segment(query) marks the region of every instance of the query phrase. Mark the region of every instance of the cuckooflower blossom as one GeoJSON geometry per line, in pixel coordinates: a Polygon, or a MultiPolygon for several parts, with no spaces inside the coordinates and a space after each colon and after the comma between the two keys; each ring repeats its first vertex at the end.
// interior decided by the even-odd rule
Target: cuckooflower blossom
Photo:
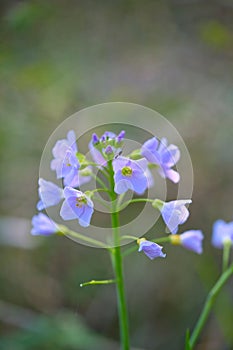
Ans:
{"type": "Polygon", "coordinates": [[[75,134],[73,130],[70,130],[67,135],[67,139],[64,139],[57,141],[52,151],[54,158],[51,162],[51,169],[56,171],[57,178],[61,178],[64,177],[66,186],[70,182],[76,173],[80,166],[76,156],[77,151],[78,151],[76,143],[76,138],[75,134]]]}
{"type": "Polygon", "coordinates": [[[212,240],[213,247],[214,246],[218,248],[223,248],[225,242],[229,241],[233,246],[233,222],[228,222],[228,223],[222,220],[218,220],[214,223],[213,227],[212,240]]]}
{"type": "Polygon", "coordinates": [[[178,226],[184,223],[185,223],[189,216],[189,212],[187,208],[184,205],[189,204],[193,201],[189,200],[177,200],[168,202],[164,202],[156,199],[153,203],[152,205],[158,209],[160,210],[161,214],[166,225],[170,231],[171,233],[175,234],[178,230],[178,226]]]}
{"type": "Polygon", "coordinates": [[[139,244],[139,248],[138,251],[140,252],[142,251],[152,260],[158,257],[160,257],[165,258],[166,256],[167,255],[162,252],[163,247],[153,242],[149,241],[144,238],[140,238],[142,239],[138,239],[137,243],[139,244]]]}
{"type": "Polygon", "coordinates": [[[49,181],[43,180],[45,179],[40,178],[38,182],[39,186],[38,192],[40,199],[40,200],[37,204],[37,208],[38,210],[42,210],[51,206],[55,206],[56,205],[60,202],[63,197],[63,190],[55,184],[49,181]]]}
{"type": "Polygon", "coordinates": [[[144,193],[148,186],[148,180],[146,175],[147,167],[147,162],[144,158],[139,161],[135,161],[125,157],[119,156],[113,162],[114,176],[115,186],[114,190],[117,194],[121,194],[125,192],[130,189],[139,194],[144,193]]]}
{"type": "Polygon", "coordinates": [[[58,228],[55,222],[49,218],[49,217],[42,213],[38,213],[40,214],[33,216],[32,221],[33,229],[32,227],[31,234],[34,235],[43,235],[48,236],[54,234],[58,232],[58,228]]]}
{"type": "Polygon", "coordinates": [[[170,238],[172,244],[177,245],[181,245],[185,248],[192,251],[196,252],[197,254],[201,254],[203,250],[202,245],[202,241],[204,237],[202,231],[198,230],[190,230],[178,235],[171,235],[170,238]]]}
{"type": "Polygon", "coordinates": [[[61,175],[64,179],[64,185],[66,186],[70,186],[70,185],[77,174],[80,167],[80,166],[79,162],[75,154],[71,148],[69,148],[66,153],[65,157],[63,161],[61,171],[61,175]]]}
{"type": "Polygon", "coordinates": [[[155,164],[159,167],[158,171],[163,178],[169,178],[173,183],[178,183],[180,179],[180,174],[171,168],[176,165],[180,157],[180,152],[177,146],[172,144],[168,146],[167,140],[163,137],[160,142],[155,136],[147,141],[142,145],[141,153],[150,163],[155,164]]]}
{"type": "Polygon", "coordinates": [[[79,223],[81,226],[85,227],[89,226],[92,215],[94,211],[93,206],[94,206],[92,200],[82,192],[71,187],[65,187],[64,190],[64,194],[65,200],[62,205],[61,209],[60,214],[63,220],[69,220],[78,219],[79,223]]]}

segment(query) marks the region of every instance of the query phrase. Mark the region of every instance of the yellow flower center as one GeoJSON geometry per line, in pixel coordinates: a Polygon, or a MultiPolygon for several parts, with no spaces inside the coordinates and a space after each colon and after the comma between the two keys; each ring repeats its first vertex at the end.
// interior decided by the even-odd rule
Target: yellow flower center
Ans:
{"type": "Polygon", "coordinates": [[[126,166],[122,168],[121,172],[123,176],[127,176],[128,177],[132,176],[132,174],[133,172],[131,167],[127,166],[126,166]]]}
{"type": "Polygon", "coordinates": [[[76,207],[82,208],[83,204],[86,204],[87,202],[86,198],[83,196],[76,198],[76,207]]]}

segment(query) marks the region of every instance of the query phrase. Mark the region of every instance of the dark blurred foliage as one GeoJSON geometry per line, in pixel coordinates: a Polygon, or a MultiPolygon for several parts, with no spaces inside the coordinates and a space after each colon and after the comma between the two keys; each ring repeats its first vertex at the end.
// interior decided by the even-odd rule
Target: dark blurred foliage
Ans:
{"type": "MultiPolygon", "coordinates": [[[[179,350],[183,348],[185,329],[193,326],[209,287],[213,284],[220,270],[221,253],[210,246],[211,225],[218,218],[232,221],[233,213],[233,146],[233,5],[231,0],[111,1],[15,1],[1,0],[0,44],[1,108],[0,150],[1,168],[1,217],[30,218],[35,213],[39,161],[45,143],[52,131],[69,115],[87,106],[110,101],[122,101],[138,103],[157,110],[173,123],[183,137],[192,157],[195,179],[191,216],[184,228],[201,228],[205,233],[205,253],[200,257],[176,247],[167,247],[167,260],[152,262],[137,253],[125,259],[132,343],[135,348],[179,350]]],[[[1,350],[54,349],[117,349],[118,329],[114,286],[79,288],[80,282],[94,278],[107,278],[112,276],[110,262],[106,253],[100,250],[79,245],[65,238],[31,239],[28,225],[18,225],[16,219],[14,227],[1,224],[0,277],[0,302],[1,350]],[[14,238],[22,235],[21,245],[15,243],[14,238]]],[[[231,282],[221,294],[197,349],[202,350],[233,349],[233,295],[231,282]]]]}

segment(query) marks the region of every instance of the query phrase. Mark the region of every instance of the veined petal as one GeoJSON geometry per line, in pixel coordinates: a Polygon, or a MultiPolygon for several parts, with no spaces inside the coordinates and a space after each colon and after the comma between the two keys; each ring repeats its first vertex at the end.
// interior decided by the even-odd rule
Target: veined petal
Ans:
{"type": "Polygon", "coordinates": [[[69,204],[67,200],[65,200],[62,205],[60,212],[60,214],[63,220],[72,220],[77,218],[76,214],[73,210],[69,204]]]}

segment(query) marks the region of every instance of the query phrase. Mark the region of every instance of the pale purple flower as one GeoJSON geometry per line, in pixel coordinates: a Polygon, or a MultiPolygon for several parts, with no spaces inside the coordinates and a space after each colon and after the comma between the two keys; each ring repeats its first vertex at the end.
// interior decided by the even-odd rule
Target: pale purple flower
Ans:
{"type": "Polygon", "coordinates": [[[189,200],[177,200],[168,202],[164,202],[159,200],[155,200],[153,204],[153,206],[159,209],[166,225],[170,231],[171,233],[175,234],[178,230],[178,226],[184,223],[185,223],[189,216],[189,212],[185,205],[190,203],[193,201],[189,200]]]}
{"type": "Polygon", "coordinates": [[[56,233],[59,231],[57,226],[56,223],[43,213],[39,213],[38,215],[33,216],[32,221],[33,229],[32,227],[31,234],[34,235],[43,235],[48,236],[56,233]]]}
{"type": "Polygon", "coordinates": [[[77,174],[80,167],[79,161],[78,160],[72,149],[69,148],[66,153],[65,157],[62,164],[61,174],[64,179],[64,185],[66,186],[70,186],[73,180],[77,174]]]}
{"type": "Polygon", "coordinates": [[[94,211],[93,204],[92,200],[82,192],[78,190],[76,190],[71,187],[65,187],[64,190],[64,194],[65,200],[61,208],[60,214],[63,220],[69,220],[78,219],[80,225],[84,227],[85,227],[89,226],[92,215],[94,211]]]}
{"type": "Polygon", "coordinates": [[[172,144],[168,146],[167,140],[163,137],[160,142],[155,136],[147,141],[142,145],[141,154],[151,163],[155,164],[159,167],[158,171],[163,178],[169,178],[173,183],[178,183],[180,179],[180,174],[171,168],[176,165],[180,157],[180,152],[177,146],[172,144]]]}
{"type": "Polygon", "coordinates": [[[142,238],[138,240],[139,247],[138,251],[141,252],[142,250],[145,254],[147,256],[152,260],[158,257],[160,257],[165,258],[166,256],[167,255],[162,252],[163,247],[155,243],[142,238]]]}
{"type": "Polygon", "coordinates": [[[71,181],[72,177],[79,168],[79,163],[76,156],[77,151],[78,151],[76,143],[76,138],[75,134],[73,130],[70,130],[67,135],[67,139],[58,140],[55,145],[52,151],[54,158],[51,162],[51,169],[56,171],[57,178],[62,178],[62,177],[66,178],[66,184],[71,181]]]}
{"type": "Polygon", "coordinates": [[[229,241],[231,241],[233,245],[233,222],[228,222],[228,223],[222,220],[218,220],[214,223],[213,228],[212,239],[212,243],[215,247],[219,248],[223,248],[224,244],[224,242],[229,241]]]}
{"type": "Polygon", "coordinates": [[[43,180],[45,179],[40,178],[38,182],[39,186],[38,192],[40,199],[40,200],[37,204],[37,208],[38,210],[42,210],[51,206],[55,206],[56,205],[60,202],[63,197],[63,191],[60,187],[53,183],[49,181],[43,180]]]}
{"type": "Polygon", "coordinates": [[[114,190],[117,194],[121,194],[125,192],[130,189],[139,194],[144,193],[148,186],[148,180],[146,175],[147,167],[147,161],[145,160],[135,161],[125,157],[120,156],[113,160],[114,178],[115,186],[114,190]]]}
{"type": "Polygon", "coordinates": [[[201,254],[203,250],[202,247],[202,241],[204,238],[202,231],[198,230],[190,230],[183,233],[178,237],[180,237],[181,245],[187,249],[196,252],[197,254],[201,254]]]}

